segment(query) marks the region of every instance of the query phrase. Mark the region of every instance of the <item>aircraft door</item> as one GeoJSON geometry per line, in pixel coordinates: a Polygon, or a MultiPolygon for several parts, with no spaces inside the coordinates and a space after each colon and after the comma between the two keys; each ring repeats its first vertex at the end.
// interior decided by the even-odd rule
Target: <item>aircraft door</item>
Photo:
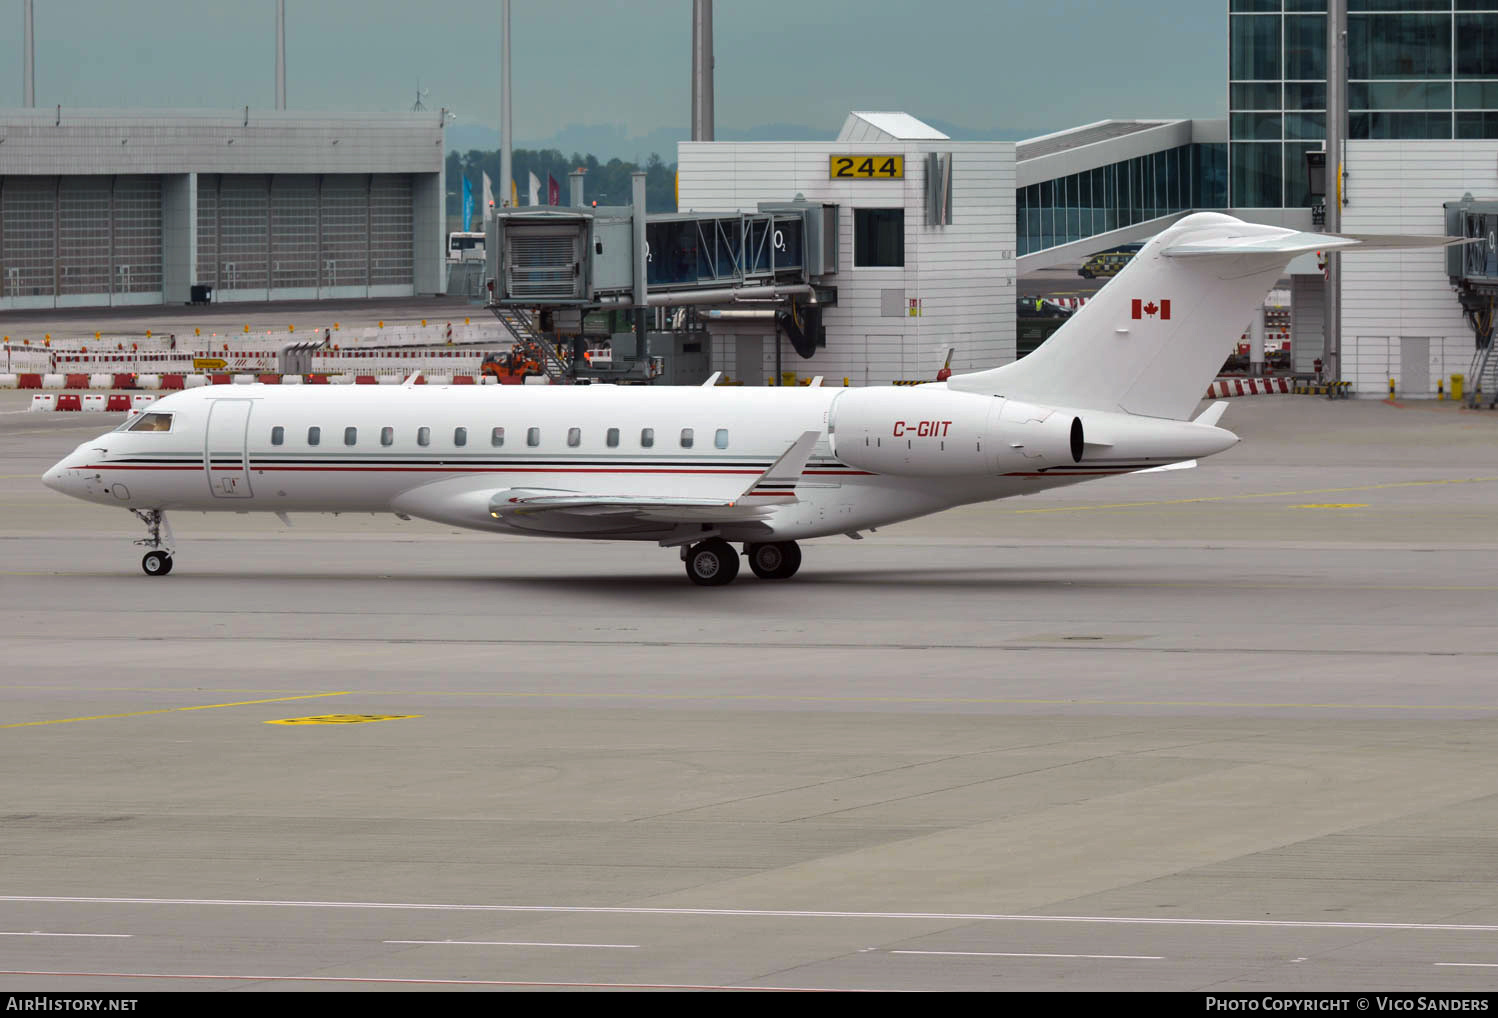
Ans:
{"type": "Polygon", "coordinates": [[[219,498],[248,498],[252,495],[247,464],[247,429],[253,401],[245,399],[216,399],[210,410],[205,441],[205,471],[212,496],[219,498]]]}

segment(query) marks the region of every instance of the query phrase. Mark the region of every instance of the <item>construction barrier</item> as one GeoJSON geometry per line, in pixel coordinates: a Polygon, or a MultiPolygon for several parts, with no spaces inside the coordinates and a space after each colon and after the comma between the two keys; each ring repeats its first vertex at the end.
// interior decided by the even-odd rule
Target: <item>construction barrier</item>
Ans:
{"type": "Polygon", "coordinates": [[[44,389],[60,390],[66,388],[66,380],[64,375],[55,373],[48,373],[41,376],[40,387],[44,389]]]}
{"type": "Polygon", "coordinates": [[[1219,378],[1210,384],[1203,398],[1212,399],[1250,395],[1281,393],[1290,393],[1292,389],[1289,380],[1285,378],[1237,378],[1223,379],[1219,378]]]}
{"type": "Polygon", "coordinates": [[[56,401],[57,397],[55,393],[33,393],[30,410],[35,411],[52,411],[56,409],[56,401]]]}
{"type": "Polygon", "coordinates": [[[0,373],[0,389],[14,389],[19,388],[19,376],[14,373],[0,373]]]}
{"type": "Polygon", "coordinates": [[[89,392],[81,394],[81,410],[88,412],[101,412],[105,410],[107,405],[107,397],[106,393],[89,392]]]}
{"type": "Polygon", "coordinates": [[[81,398],[79,394],[69,393],[57,393],[56,399],[55,409],[59,411],[80,411],[82,408],[81,398]]]}
{"type": "Polygon", "coordinates": [[[157,397],[153,394],[145,393],[132,393],[129,397],[129,410],[137,410],[146,406],[155,401],[157,397]]]}
{"type": "Polygon", "coordinates": [[[106,396],[107,402],[104,409],[111,412],[122,411],[127,411],[131,409],[132,403],[130,395],[123,393],[111,393],[106,396]]]}

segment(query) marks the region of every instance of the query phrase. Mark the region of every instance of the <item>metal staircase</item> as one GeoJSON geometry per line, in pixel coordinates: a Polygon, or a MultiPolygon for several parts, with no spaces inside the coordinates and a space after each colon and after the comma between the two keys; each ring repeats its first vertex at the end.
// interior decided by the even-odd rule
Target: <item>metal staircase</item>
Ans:
{"type": "Polygon", "coordinates": [[[551,340],[537,329],[529,313],[517,307],[489,305],[495,316],[522,347],[533,353],[549,381],[554,383],[566,379],[570,374],[570,365],[559,356],[551,340]]]}
{"type": "Polygon", "coordinates": [[[1484,405],[1490,409],[1498,407],[1498,358],[1493,351],[1495,346],[1490,336],[1489,341],[1475,351],[1467,380],[1466,404],[1470,408],[1478,408],[1484,405]]]}

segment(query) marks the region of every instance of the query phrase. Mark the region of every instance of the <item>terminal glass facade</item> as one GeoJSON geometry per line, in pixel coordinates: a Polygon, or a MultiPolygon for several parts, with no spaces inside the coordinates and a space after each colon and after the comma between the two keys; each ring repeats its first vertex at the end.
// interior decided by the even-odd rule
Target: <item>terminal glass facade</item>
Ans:
{"type": "Polygon", "coordinates": [[[1153,219],[1194,209],[1227,207],[1226,180],[1227,146],[1220,144],[1186,144],[1017,189],[1017,250],[1022,256],[1153,219]]]}
{"type": "MultiPolygon", "coordinates": [[[[1348,0],[1348,139],[1441,139],[1498,138],[1498,0],[1348,0]]],[[[1326,128],[1326,0],[1229,0],[1230,71],[1229,92],[1230,197],[1233,208],[1310,206],[1304,153],[1322,146],[1326,128]]]]}

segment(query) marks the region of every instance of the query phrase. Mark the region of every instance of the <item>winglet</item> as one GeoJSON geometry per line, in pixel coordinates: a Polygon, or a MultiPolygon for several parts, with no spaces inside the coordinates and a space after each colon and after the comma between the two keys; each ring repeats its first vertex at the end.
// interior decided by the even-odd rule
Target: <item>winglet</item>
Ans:
{"type": "Polygon", "coordinates": [[[418,382],[421,377],[422,373],[419,369],[412,374],[402,383],[402,387],[414,387],[418,382]]]}
{"type": "Polygon", "coordinates": [[[702,383],[702,387],[713,387],[717,385],[722,376],[722,371],[715,371],[702,383]]]}
{"type": "Polygon", "coordinates": [[[795,488],[817,442],[821,436],[821,431],[805,431],[743,494],[740,498],[795,498],[795,488]]]}
{"type": "Polygon", "coordinates": [[[1221,419],[1229,404],[1227,400],[1217,400],[1192,422],[1195,424],[1215,427],[1221,419]]]}

